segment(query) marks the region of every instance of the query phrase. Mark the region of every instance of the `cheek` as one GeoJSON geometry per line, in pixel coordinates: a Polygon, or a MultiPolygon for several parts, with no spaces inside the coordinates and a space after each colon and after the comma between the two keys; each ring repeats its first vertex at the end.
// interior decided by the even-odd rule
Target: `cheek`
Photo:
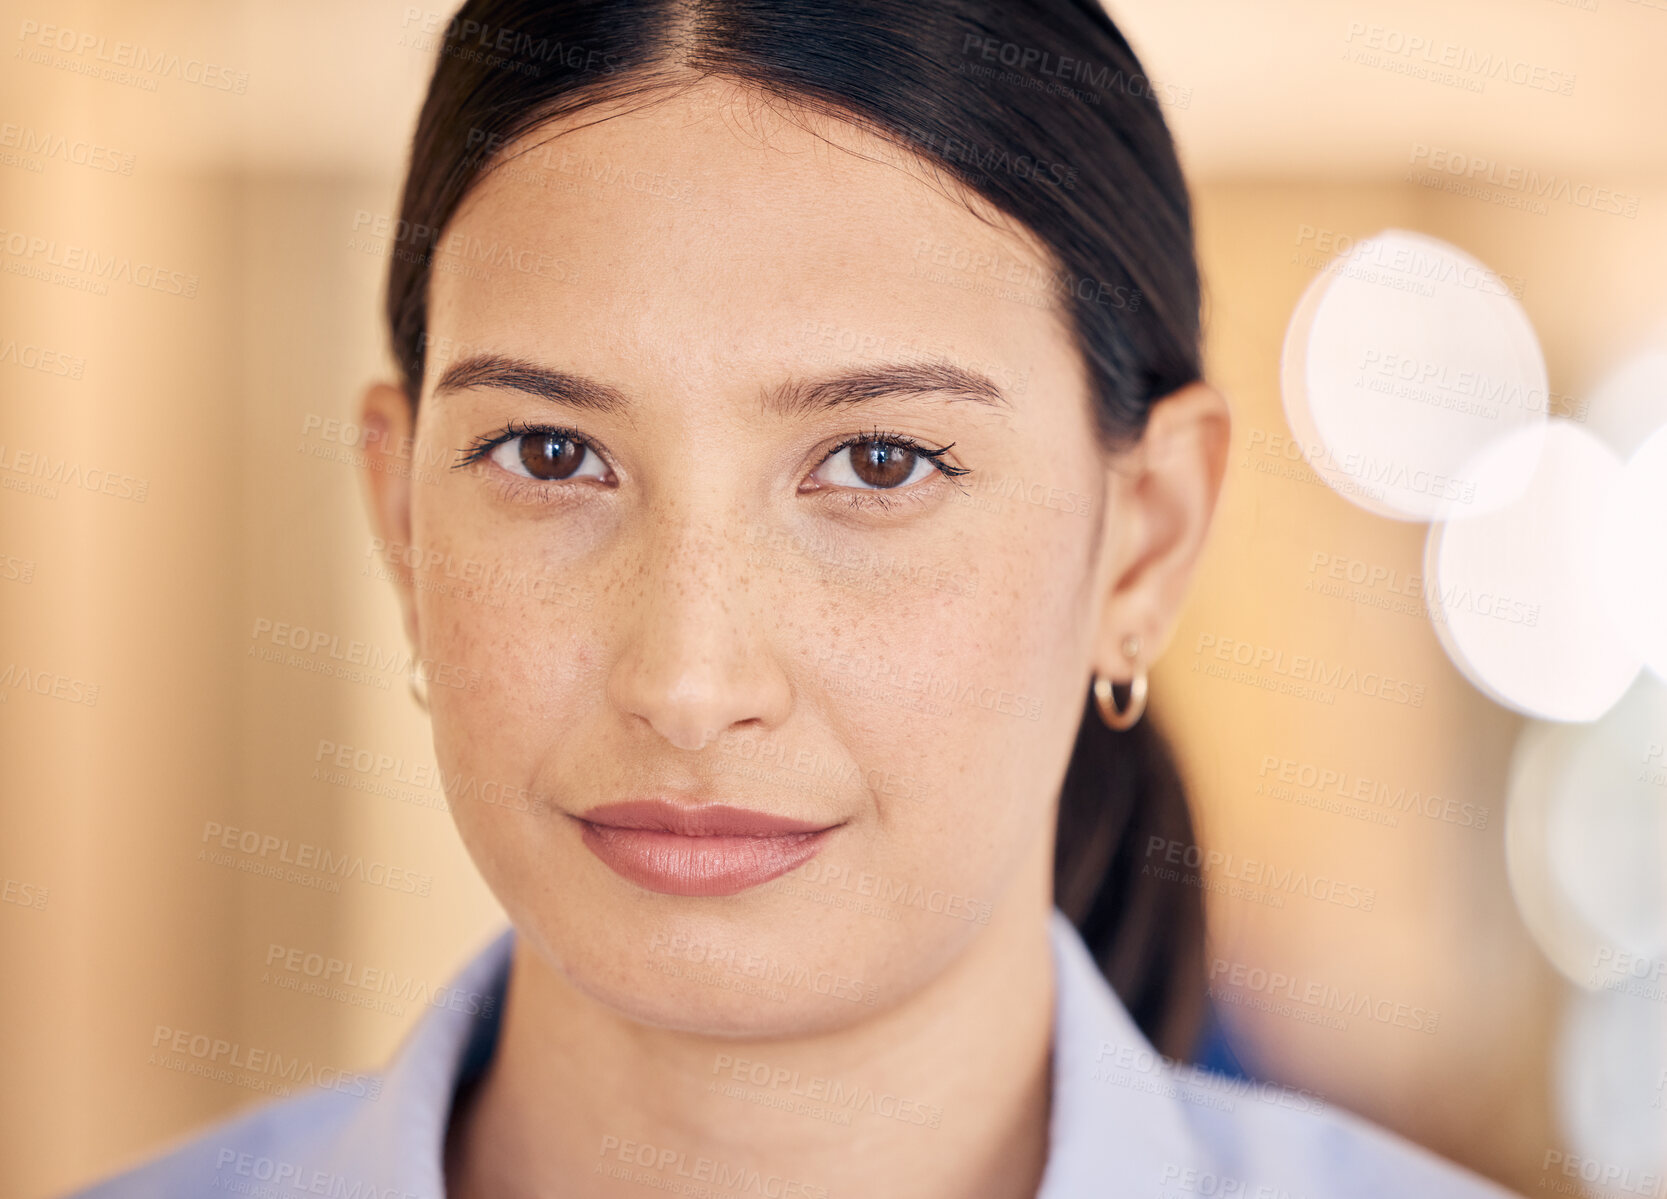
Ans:
{"type": "Polygon", "coordinates": [[[582,609],[502,596],[478,598],[435,595],[428,600],[425,616],[434,635],[424,634],[425,651],[460,680],[479,680],[476,687],[429,686],[436,752],[442,767],[451,771],[488,769],[506,781],[529,787],[545,775],[544,766],[555,750],[560,730],[571,728],[593,703],[585,698],[600,690],[595,633],[582,609]]]}
{"type": "Polygon", "coordinates": [[[481,681],[477,690],[429,686],[433,746],[453,820],[470,857],[519,927],[544,930],[551,909],[574,906],[576,895],[554,893],[554,863],[571,862],[578,853],[566,823],[564,793],[575,783],[572,761],[584,741],[567,732],[580,726],[595,704],[585,697],[597,694],[594,638],[584,608],[569,603],[529,599],[514,575],[486,592],[431,589],[423,602],[425,651],[448,662],[481,681]]]}
{"type": "Polygon", "coordinates": [[[1082,712],[1081,678],[1092,630],[1086,603],[1088,527],[1081,518],[1010,503],[972,553],[964,554],[946,577],[922,572],[841,607],[852,618],[822,627],[807,665],[806,691],[817,696],[836,735],[852,751],[888,834],[877,851],[903,859],[893,864],[930,884],[952,881],[992,901],[1005,873],[1045,824],[1082,712]]]}
{"type": "MultiPolygon", "coordinates": [[[[467,505],[448,506],[441,497],[420,497],[413,511],[414,535],[421,556],[413,578],[422,654],[430,669],[429,699],[437,761],[448,779],[518,794],[521,808],[547,809],[553,801],[549,785],[557,779],[544,769],[559,731],[570,727],[598,686],[599,606],[593,593],[541,547],[539,538],[507,537],[487,523],[479,527],[467,505]]],[[[454,805],[460,827],[472,824],[474,809],[493,805],[454,805]]]]}

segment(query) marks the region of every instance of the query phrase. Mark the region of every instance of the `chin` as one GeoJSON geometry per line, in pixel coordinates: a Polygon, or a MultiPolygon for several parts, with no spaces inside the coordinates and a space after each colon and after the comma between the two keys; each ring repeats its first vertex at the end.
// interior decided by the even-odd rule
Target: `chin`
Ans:
{"type": "Polygon", "coordinates": [[[931,930],[890,923],[871,929],[874,919],[849,913],[805,911],[803,903],[764,886],[745,896],[699,899],[637,892],[623,903],[598,902],[594,895],[582,906],[562,903],[560,912],[527,913],[533,924],[517,919],[516,926],[546,947],[545,958],[576,990],[617,1013],[644,1024],[702,1035],[763,1038],[813,1035],[859,1024],[895,1004],[919,982],[895,964],[939,955],[949,946],[910,943],[931,930]]]}
{"type": "Polygon", "coordinates": [[[668,977],[655,971],[639,970],[633,975],[600,986],[593,979],[569,974],[569,980],[593,1000],[637,1023],[689,1034],[721,1038],[776,1039],[805,1037],[834,1032],[859,1022],[875,1009],[811,994],[779,993],[761,985],[758,991],[727,989],[693,979],[668,977]]]}

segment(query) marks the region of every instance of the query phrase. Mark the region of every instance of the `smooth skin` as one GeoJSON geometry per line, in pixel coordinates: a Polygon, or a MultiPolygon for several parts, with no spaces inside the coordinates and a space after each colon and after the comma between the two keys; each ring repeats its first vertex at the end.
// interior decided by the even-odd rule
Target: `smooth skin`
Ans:
{"type": "Polygon", "coordinates": [[[1006,1199],[1034,1194],[1046,1163],[1054,982],[1047,932],[1056,801],[1093,672],[1129,679],[1122,641],[1136,634],[1147,666],[1169,639],[1216,505],[1230,437],[1227,404],[1209,385],[1192,384],[1158,402],[1139,446],[1109,458],[1093,442],[1085,371],[1061,308],[1039,285],[1000,291],[954,264],[967,252],[1048,271],[1047,255],[1009,220],[994,229],[908,157],[867,131],[714,80],[539,128],[477,184],[450,225],[430,290],[428,355],[419,404],[386,383],[364,396],[371,517],[391,546],[407,632],[428,668],[435,754],[446,778],[492,780],[536,803],[453,802],[459,833],[519,933],[497,1053],[481,1084],[455,1110],[447,1147],[448,1194],[468,1197],[643,1195],[628,1173],[705,1179],[755,1169],[806,1194],[1006,1199]],[[585,849],[574,817],[596,804],[652,796],[689,804],[715,801],[839,825],[807,867],[731,896],[671,897],[626,882],[585,849]],[[830,375],[944,361],[988,377],[1001,397],[918,387],[798,409],[778,400],[830,375]],[[450,366],[490,354],[600,384],[606,407],[530,393],[490,369],[440,389],[450,366]],[[876,435],[909,439],[969,473],[952,478],[898,444],[839,446],[876,435]],[[404,566],[413,558],[451,561],[444,579],[404,566]],[[462,450],[516,435],[460,470],[462,450]],[[520,433],[528,426],[560,426],[570,440],[520,433]],[[475,563],[477,588],[454,583],[462,563],[475,563]]]}

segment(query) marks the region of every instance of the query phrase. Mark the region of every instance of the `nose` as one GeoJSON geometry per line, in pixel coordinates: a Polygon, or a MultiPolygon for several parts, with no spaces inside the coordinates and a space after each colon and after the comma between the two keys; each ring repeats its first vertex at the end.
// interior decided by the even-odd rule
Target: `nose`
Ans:
{"type": "Polygon", "coordinates": [[[773,622],[766,608],[771,590],[749,565],[740,521],[707,510],[656,520],[632,551],[636,568],[625,573],[615,631],[620,648],[608,678],[609,699],[617,709],[642,721],[678,749],[699,750],[734,726],[778,727],[785,719],[792,704],[792,685],[772,645],[773,622]]]}

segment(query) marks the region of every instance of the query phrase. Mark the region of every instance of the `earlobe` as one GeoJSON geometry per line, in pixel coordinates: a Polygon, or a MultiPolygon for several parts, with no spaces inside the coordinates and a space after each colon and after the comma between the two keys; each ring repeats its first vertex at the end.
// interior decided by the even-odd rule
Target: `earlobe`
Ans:
{"type": "Polygon", "coordinates": [[[414,646],[419,645],[413,582],[403,551],[411,542],[411,477],[415,419],[414,405],[403,390],[389,383],[375,383],[366,390],[361,406],[364,493],[370,522],[380,542],[384,561],[395,583],[408,638],[414,646]]]}

